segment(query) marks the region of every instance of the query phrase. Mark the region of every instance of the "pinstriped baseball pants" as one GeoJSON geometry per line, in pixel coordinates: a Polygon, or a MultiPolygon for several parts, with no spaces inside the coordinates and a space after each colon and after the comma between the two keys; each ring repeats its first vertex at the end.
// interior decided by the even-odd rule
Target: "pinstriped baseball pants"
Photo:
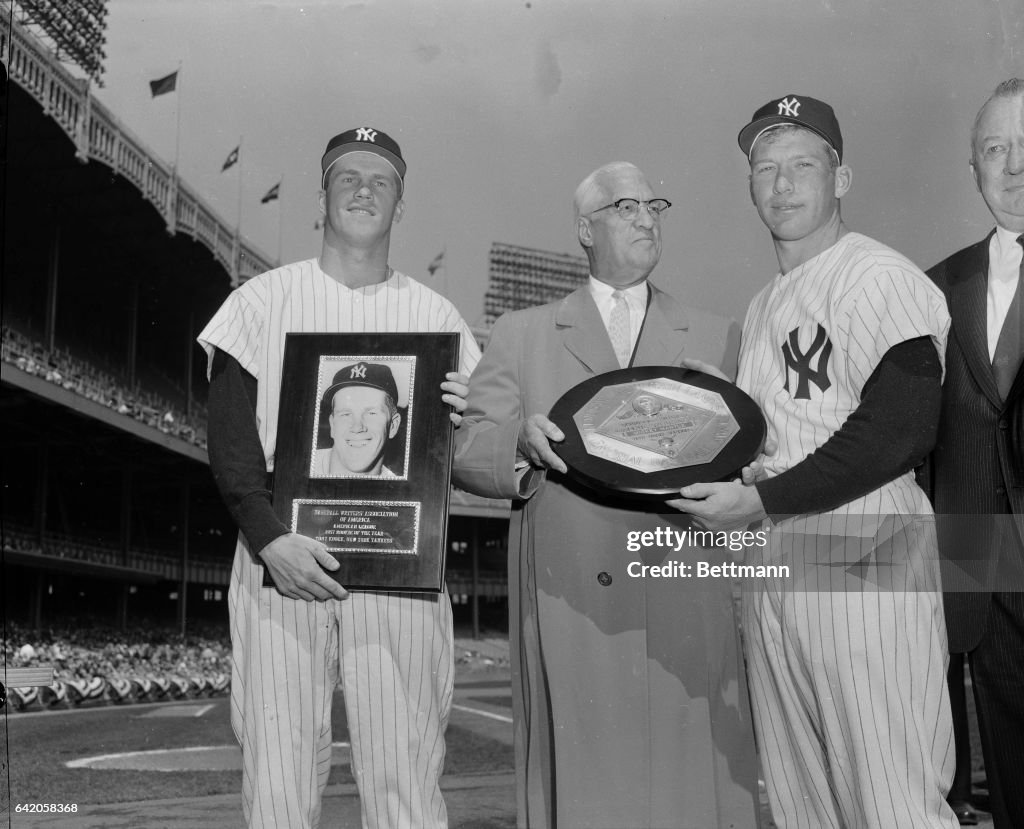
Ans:
{"type": "Polygon", "coordinates": [[[947,661],[941,595],[932,592],[864,591],[796,592],[770,582],[764,589],[743,594],[743,619],[754,722],[773,816],[780,829],[954,829],[958,824],[944,798],[954,774],[954,745],[945,674],[947,661]]]}
{"type": "Polygon", "coordinates": [[[243,810],[247,827],[315,827],[319,824],[322,796],[331,769],[331,699],[339,680],[343,689],[351,747],[352,770],[359,788],[363,829],[444,829],[448,817],[439,786],[445,755],[444,736],[453,694],[453,630],[450,604],[446,594],[352,593],[346,601],[308,602],[284,598],[275,589],[262,587],[263,567],[254,562],[244,542],[238,543],[229,595],[233,657],[231,700],[232,726],[243,752],[243,810]]]}

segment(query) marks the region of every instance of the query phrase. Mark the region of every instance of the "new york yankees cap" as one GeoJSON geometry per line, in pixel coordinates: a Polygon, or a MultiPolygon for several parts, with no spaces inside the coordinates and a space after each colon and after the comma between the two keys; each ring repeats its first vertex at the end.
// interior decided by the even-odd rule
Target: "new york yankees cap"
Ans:
{"type": "Polygon", "coordinates": [[[340,389],[350,386],[366,386],[378,389],[389,395],[393,403],[397,406],[398,400],[397,386],[392,371],[387,365],[377,363],[360,362],[341,368],[334,376],[332,384],[325,392],[322,399],[322,404],[326,410],[330,411],[333,407],[333,397],[340,389]]]}
{"type": "Polygon", "coordinates": [[[843,153],[843,142],[839,125],[833,110],[828,104],[810,97],[790,94],[773,100],[758,109],[752,117],[751,122],[742,129],[738,136],[738,142],[741,149],[748,158],[758,138],[766,131],[781,124],[794,124],[807,129],[821,136],[836,152],[841,164],[843,153]]]}
{"type": "Polygon", "coordinates": [[[407,168],[399,147],[396,141],[382,131],[369,127],[360,127],[343,132],[331,138],[321,159],[322,177],[321,187],[325,189],[328,169],[345,154],[353,152],[367,152],[375,154],[386,160],[395,170],[404,188],[404,178],[407,168]]]}

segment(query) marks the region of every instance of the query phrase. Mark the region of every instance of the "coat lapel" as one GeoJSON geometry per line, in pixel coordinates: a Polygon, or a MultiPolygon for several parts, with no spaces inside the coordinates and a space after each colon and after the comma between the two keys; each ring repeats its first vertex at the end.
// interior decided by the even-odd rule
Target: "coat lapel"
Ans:
{"type": "MultiPolygon", "coordinates": [[[[982,391],[996,407],[1001,408],[1003,402],[1000,397],[988,354],[987,317],[988,242],[979,247],[979,252],[968,265],[963,278],[950,286],[950,312],[953,322],[953,334],[963,354],[968,368],[982,391]]],[[[1020,384],[1019,374],[1015,386],[1020,384]]]]}
{"type": "Polygon", "coordinates": [[[555,314],[555,324],[565,346],[587,369],[596,374],[618,369],[619,365],[606,329],[591,295],[588,286],[584,285],[562,300],[555,314]]]}
{"type": "Polygon", "coordinates": [[[1014,381],[1007,395],[1004,407],[1009,410],[1011,402],[1024,394],[1024,362],[1022,362],[1015,377],[1014,381]]]}
{"type": "MultiPolygon", "coordinates": [[[[1006,397],[1005,406],[1008,411],[1012,402],[1024,394],[1024,361],[1022,361],[1014,380],[1006,397]]],[[[1021,290],[1024,290],[1024,286],[1021,286],[1021,290]]],[[[1024,275],[1022,275],[1021,279],[1024,279],[1024,275]]],[[[1024,272],[1024,266],[1021,271],[1024,272]]]]}
{"type": "Polygon", "coordinates": [[[652,292],[651,300],[634,361],[634,365],[676,365],[683,354],[685,332],[689,326],[685,308],[670,295],[663,292],[652,284],[648,283],[652,292]]]}
{"type": "MultiPolygon", "coordinates": [[[[565,346],[585,367],[594,373],[601,373],[618,369],[619,365],[603,322],[586,285],[563,299],[555,314],[555,323],[565,346]]],[[[650,283],[651,299],[636,350],[634,365],[675,365],[683,355],[685,333],[689,326],[685,308],[673,298],[650,283]]]]}

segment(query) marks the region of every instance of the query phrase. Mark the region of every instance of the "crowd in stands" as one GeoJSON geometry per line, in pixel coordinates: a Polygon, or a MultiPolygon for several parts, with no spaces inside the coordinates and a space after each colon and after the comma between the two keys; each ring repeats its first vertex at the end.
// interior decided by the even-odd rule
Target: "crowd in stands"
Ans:
{"type": "MultiPolygon", "coordinates": [[[[6,625],[3,654],[8,668],[48,666],[54,668],[54,683],[42,688],[8,688],[7,711],[32,711],[101,704],[121,704],[205,697],[228,694],[231,673],[230,646],[227,625],[193,620],[184,640],[176,629],[146,621],[133,621],[128,631],[102,624],[91,618],[67,618],[37,631],[10,621],[6,625]]],[[[477,641],[457,640],[455,662],[473,671],[508,665],[508,638],[505,634],[477,641]]]]}
{"type": "Polygon", "coordinates": [[[160,395],[138,388],[130,388],[112,375],[63,349],[48,350],[42,344],[6,325],[2,327],[2,346],[0,352],[3,361],[14,365],[25,372],[39,377],[161,431],[202,448],[206,449],[206,422],[205,411],[199,404],[193,404],[191,415],[187,415],[160,395]]]}
{"type": "Polygon", "coordinates": [[[54,682],[45,688],[10,688],[8,707],[14,710],[68,707],[91,701],[122,703],[206,696],[225,693],[230,682],[230,646],[225,626],[194,623],[185,639],[167,627],[146,622],[132,623],[130,630],[124,631],[97,623],[91,619],[65,619],[60,623],[37,632],[8,621],[4,643],[7,668],[50,666],[54,667],[54,682]]]}

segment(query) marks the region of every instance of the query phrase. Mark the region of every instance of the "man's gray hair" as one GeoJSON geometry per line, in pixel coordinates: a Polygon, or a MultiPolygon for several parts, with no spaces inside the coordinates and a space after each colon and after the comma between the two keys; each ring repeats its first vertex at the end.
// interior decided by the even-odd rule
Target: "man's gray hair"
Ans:
{"type": "Polygon", "coordinates": [[[603,181],[608,176],[625,171],[635,171],[643,176],[641,171],[632,163],[619,161],[603,165],[592,172],[579,184],[575,192],[573,202],[575,219],[592,212],[598,208],[604,206],[601,202],[606,197],[603,181]]]}
{"type": "Polygon", "coordinates": [[[970,135],[972,165],[976,159],[976,144],[981,120],[986,109],[991,102],[997,99],[1024,97],[1024,79],[1018,78],[1011,78],[1000,83],[978,111],[970,135]]]}

